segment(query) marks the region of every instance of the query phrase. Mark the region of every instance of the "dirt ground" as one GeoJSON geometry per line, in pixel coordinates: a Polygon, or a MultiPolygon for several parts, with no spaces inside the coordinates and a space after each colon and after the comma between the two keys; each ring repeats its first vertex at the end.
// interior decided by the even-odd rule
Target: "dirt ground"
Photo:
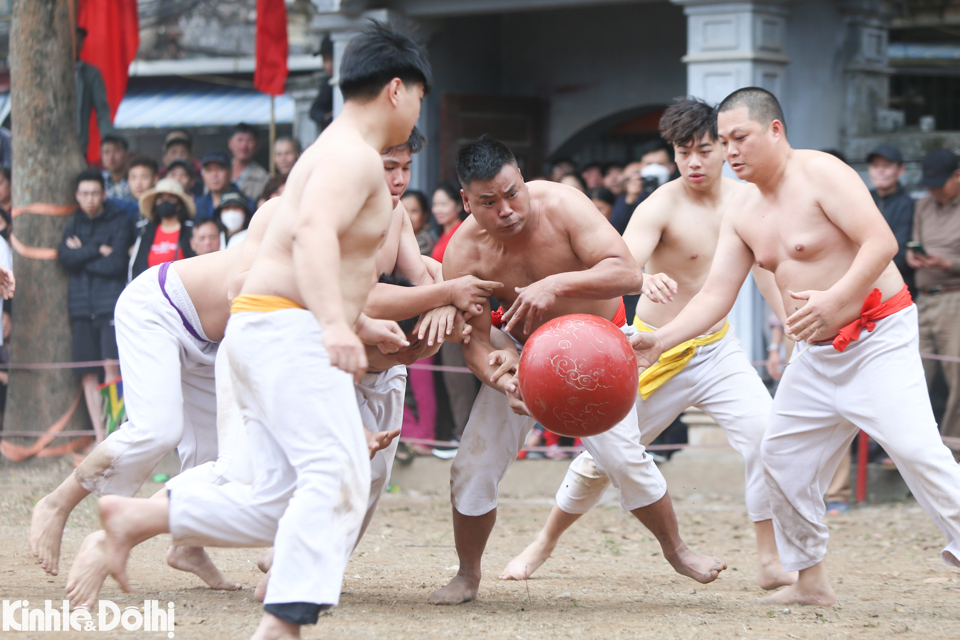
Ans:
{"type": "MultiPolygon", "coordinates": [[[[675,503],[682,533],[691,547],[722,557],[730,566],[714,584],[703,586],[672,572],[650,534],[616,505],[601,506],[583,518],[564,538],[553,558],[527,582],[500,582],[499,570],[530,541],[549,511],[549,501],[504,501],[487,551],[479,601],[454,607],[428,606],[427,595],[454,575],[456,564],[448,502],[444,496],[417,496],[400,493],[385,495],[375,520],[347,568],[340,607],[303,632],[305,638],[472,638],[535,639],[564,638],[871,638],[895,636],[907,638],[960,638],[960,572],[943,564],[938,555],[944,538],[915,502],[867,507],[829,520],[832,536],[829,568],[840,601],[834,607],[777,609],[757,604],[753,532],[742,504],[727,500],[688,500],[675,503]]],[[[251,597],[258,578],[256,550],[213,550],[211,554],[227,576],[245,585],[241,592],[217,592],[204,588],[196,578],[174,571],[163,563],[167,538],[147,542],[134,552],[129,569],[134,593],[125,594],[110,580],[100,594],[120,606],[142,605],[144,598],[176,603],[176,639],[247,639],[255,628],[262,609],[251,597]]],[[[97,526],[96,502],[90,497],[77,508],[65,532],[60,577],[48,577],[36,566],[26,544],[31,506],[71,470],[69,464],[48,462],[26,466],[0,465],[0,600],[29,599],[32,606],[46,599],[61,600],[68,569],[84,536],[97,526]]],[[[1,638],[84,637],[101,634],[0,632],[1,638]]],[[[166,637],[165,633],[109,632],[118,637],[166,637]]],[[[140,495],[152,494],[160,486],[149,482],[140,495]]]]}

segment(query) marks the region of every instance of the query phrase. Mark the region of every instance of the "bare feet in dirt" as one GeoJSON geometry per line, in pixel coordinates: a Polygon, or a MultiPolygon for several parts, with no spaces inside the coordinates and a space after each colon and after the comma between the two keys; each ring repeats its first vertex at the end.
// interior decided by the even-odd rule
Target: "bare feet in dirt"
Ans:
{"type": "Polygon", "coordinates": [[[32,513],[29,540],[30,549],[40,565],[46,572],[52,575],[58,575],[58,569],[60,550],[63,531],[69,512],[61,506],[56,504],[50,495],[41,499],[35,506],[32,513]]]}
{"type": "Polygon", "coordinates": [[[168,549],[166,557],[168,565],[176,569],[194,574],[206,583],[210,588],[220,590],[240,590],[242,586],[224,577],[220,571],[214,564],[202,547],[191,547],[175,545],[168,549]]]}
{"type": "Polygon", "coordinates": [[[273,548],[272,547],[263,551],[257,561],[257,567],[264,573],[268,573],[272,565],[274,554],[273,548]]]}
{"type": "Polygon", "coordinates": [[[779,559],[773,563],[767,565],[761,564],[758,574],[757,581],[760,587],[765,590],[773,590],[780,587],[792,585],[796,583],[798,579],[798,572],[784,572],[780,564],[779,559]]]}
{"type": "Polygon", "coordinates": [[[450,605],[468,602],[476,598],[478,594],[479,582],[479,576],[474,579],[463,576],[458,574],[444,587],[435,591],[429,598],[428,603],[438,605],[450,605]]]}
{"type": "Polygon", "coordinates": [[[503,571],[500,577],[501,580],[526,580],[549,558],[552,552],[553,548],[549,548],[538,537],[520,554],[511,561],[503,571]]]}
{"type": "Polygon", "coordinates": [[[109,573],[106,562],[105,547],[105,533],[101,530],[90,534],[84,540],[68,575],[66,587],[67,597],[72,607],[93,610],[98,600],[99,592],[109,573]]]}
{"type": "Polygon", "coordinates": [[[300,626],[289,623],[278,618],[268,613],[264,613],[259,625],[251,640],[296,640],[300,638],[300,626]]]}
{"type": "Polygon", "coordinates": [[[725,563],[718,559],[700,554],[688,548],[684,543],[679,548],[669,555],[665,554],[666,558],[676,571],[701,583],[706,584],[716,580],[720,572],[727,568],[725,563]]]}
{"type": "Polygon", "coordinates": [[[255,588],[254,597],[255,601],[262,603],[264,601],[266,592],[270,577],[269,569],[266,574],[261,578],[255,588]]]}
{"type": "Polygon", "coordinates": [[[105,535],[105,546],[106,560],[109,574],[115,578],[125,592],[130,592],[129,582],[126,572],[126,565],[131,549],[144,540],[137,533],[139,521],[135,509],[130,508],[133,499],[110,495],[102,497],[99,502],[99,509],[105,535]]]}
{"type": "Polygon", "coordinates": [[[757,600],[759,604],[789,605],[826,606],[831,606],[836,603],[836,596],[833,590],[828,585],[825,590],[822,588],[814,590],[802,590],[798,584],[794,584],[768,596],[757,600]]]}

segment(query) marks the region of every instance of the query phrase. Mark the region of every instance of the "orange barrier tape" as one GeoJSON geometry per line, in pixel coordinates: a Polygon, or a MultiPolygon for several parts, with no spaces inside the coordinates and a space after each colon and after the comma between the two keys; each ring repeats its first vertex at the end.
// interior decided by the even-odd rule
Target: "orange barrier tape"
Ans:
{"type": "Polygon", "coordinates": [[[56,260],[58,256],[58,249],[30,247],[22,244],[12,232],[10,235],[10,243],[12,247],[17,253],[26,258],[41,260],[56,260]]]}
{"type": "Polygon", "coordinates": [[[34,203],[30,205],[17,207],[12,207],[11,217],[15,218],[24,213],[29,213],[39,215],[43,215],[60,216],[69,215],[77,209],[76,205],[55,205],[44,203],[34,203]]]}
{"type": "Polygon", "coordinates": [[[69,423],[79,404],[82,394],[82,390],[78,390],[67,412],[45,431],[32,446],[21,446],[0,439],[0,455],[13,462],[20,462],[32,457],[43,458],[61,456],[75,451],[89,442],[90,438],[82,438],[54,447],[46,448],[69,423]]]}

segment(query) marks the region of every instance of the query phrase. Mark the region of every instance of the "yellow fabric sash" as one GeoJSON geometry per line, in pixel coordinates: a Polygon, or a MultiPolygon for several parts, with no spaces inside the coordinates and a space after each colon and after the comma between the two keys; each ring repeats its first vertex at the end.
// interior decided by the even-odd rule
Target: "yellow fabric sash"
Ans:
{"type": "Polygon", "coordinates": [[[303,309],[304,307],[286,298],[278,296],[262,295],[249,295],[245,294],[237,296],[232,302],[231,307],[231,313],[256,312],[264,313],[289,309],[303,309]]]}
{"type": "MultiPolygon", "coordinates": [[[[642,372],[639,379],[638,393],[646,400],[654,391],[674,376],[681,372],[693,357],[698,347],[710,344],[720,340],[725,336],[729,328],[729,323],[727,319],[721,329],[716,332],[686,341],[664,352],[656,363],[642,372]]],[[[637,316],[632,326],[642,332],[652,332],[655,330],[647,325],[637,316]]]]}

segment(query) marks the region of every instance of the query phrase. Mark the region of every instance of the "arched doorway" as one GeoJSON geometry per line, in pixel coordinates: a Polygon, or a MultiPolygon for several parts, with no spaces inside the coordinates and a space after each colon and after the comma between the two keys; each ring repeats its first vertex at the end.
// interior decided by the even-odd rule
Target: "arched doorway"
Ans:
{"type": "Polygon", "coordinates": [[[551,159],[570,158],[579,166],[592,162],[620,162],[625,163],[639,159],[639,148],[645,143],[658,136],[658,128],[660,117],[667,106],[660,104],[634,107],[604,117],[586,126],[571,136],[550,154],[551,159]]]}

